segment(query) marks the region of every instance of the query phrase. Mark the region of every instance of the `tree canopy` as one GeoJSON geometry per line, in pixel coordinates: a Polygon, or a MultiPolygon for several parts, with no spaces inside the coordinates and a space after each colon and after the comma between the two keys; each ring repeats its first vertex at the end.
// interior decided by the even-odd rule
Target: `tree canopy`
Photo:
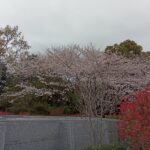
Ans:
{"type": "Polygon", "coordinates": [[[111,46],[107,46],[105,49],[105,52],[108,52],[106,53],[110,52],[120,55],[122,55],[128,58],[134,57],[136,56],[140,56],[142,54],[142,50],[143,50],[142,46],[137,44],[135,41],[131,40],[127,39],[129,40],[126,40],[118,44],[115,44],[111,46]]]}
{"type": "Polygon", "coordinates": [[[14,57],[18,57],[22,51],[29,49],[30,47],[27,42],[26,40],[25,42],[23,35],[22,37],[22,33],[18,30],[18,26],[10,27],[12,26],[7,25],[6,27],[2,28],[0,28],[0,56],[3,57],[1,56],[5,57],[3,56],[9,57],[7,56],[11,57],[10,56],[14,57]]]}
{"type": "MultiPolygon", "coordinates": [[[[30,54],[27,50],[29,47],[27,43],[18,31],[18,27],[12,28],[8,26],[0,30],[0,39],[1,43],[0,48],[0,58],[9,58],[10,55],[13,59],[9,59],[5,63],[7,66],[7,72],[9,75],[4,89],[4,93],[0,96],[1,100],[5,101],[9,100],[9,105],[16,111],[16,107],[20,109],[20,102],[23,102],[31,100],[28,104],[32,106],[31,102],[39,99],[40,102],[47,102],[49,106],[56,104],[67,107],[71,110],[76,107],[77,102],[79,104],[77,107],[82,114],[92,115],[93,116],[102,115],[113,113],[118,111],[118,106],[122,101],[122,97],[123,97],[150,84],[150,57],[143,58],[134,56],[143,56],[142,47],[135,42],[130,40],[123,41],[119,44],[115,44],[106,48],[105,53],[100,51],[91,45],[84,47],[78,45],[74,45],[59,47],[52,47],[48,49],[46,54],[40,54],[36,55],[30,54]],[[14,102],[18,103],[13,107],[14,102]],[[131,58],[133,59],[127,59],[126,57],[131,58]]],[[[8,110],[7,107],[3,107],[3,110],[8,110]]],[[[23,107],[22,111],[26,111],[23,107]]],[[[29,108],[26,105],[25,108],[29,108]]],[[[43,105],[39,107],[43,107],[43,105]]]]}
{"type": "Polygon", "coordinates": [[[8,62],[12,63],[12,59],[14,61],[19,58],[20,54],[30,48],[30,47],[26,41],[25,42],[23,35],[22,37],[22,33],[18,31],[18,26],[10,27],[12,26],[7,25],[6,27],[2,28],[0,28],[0,95],[3,91],[3,89],[5,85],[6,79],[6,73],[8,62]]]}

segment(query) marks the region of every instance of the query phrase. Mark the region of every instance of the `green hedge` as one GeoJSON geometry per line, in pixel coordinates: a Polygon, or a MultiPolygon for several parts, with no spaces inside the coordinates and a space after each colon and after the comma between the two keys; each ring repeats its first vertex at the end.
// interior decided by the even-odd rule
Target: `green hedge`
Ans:
{"type": "Polygon", "coordinates": [[[65,91],[65,89],[69,84],[69,82],[59,77],[46,77],[44,78],[45,82],[41,82],[38,78],[34,77],[30,78],[25,78],[18,76],[12,76],[7,79],[6,86],[4,94],[0,96],[0,111],[5,111],[9,112],[13,114],[17,114],[21,112],[28,112],[32,114],[39,114],[48,115],[51,110],[52,109],[59,108],[63,108],[64,110],[64,114],[73,114],[78,113],[79,103],[79,98],[75,92],[73,88],[65,91]],[[24,82],[30,85],[30,84],[38,89],[42,88],[46,89],[50,91],[55,91],[51,96],[44,94],[46,95],[39,96],[35,94],[37,93],[26,93],[22,95],[16,96],[12,96],[10,95],[23,90],[19,85],[18,87],[18,85],[23,82],[24,82]],[[48,85],[44,83],[48,83],[51,82],[55,84],[50,84],[48,85]],[[64,95],[63,95],[59,93],[64,92],[64,95]]]}

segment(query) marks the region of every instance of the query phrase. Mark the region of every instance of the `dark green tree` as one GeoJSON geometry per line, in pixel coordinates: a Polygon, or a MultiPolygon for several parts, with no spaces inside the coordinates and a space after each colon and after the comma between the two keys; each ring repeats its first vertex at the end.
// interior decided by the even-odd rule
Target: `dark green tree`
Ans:
{"type": "Polygon", "coordinates": [[[7,71],[5,64],[1,62],[0,63],[0,96],[3,91],[4,85],[5,87],[6,77],[6,69],[7,71]]]}
{"type": "Polygon", "coordinates": [[[127,39],[129,40],[126,40],[118,44],[114,44],[113,46],[108,46],[105,48],[105,52],[107,53],[111,52],[112,53],[116,53],[118,55],[122,55],[128,58],[131,58],[137,56],[141,56],[142,52],[143,49],[141,45],[138,45],[135,41],[131,40],[127,39]]]}

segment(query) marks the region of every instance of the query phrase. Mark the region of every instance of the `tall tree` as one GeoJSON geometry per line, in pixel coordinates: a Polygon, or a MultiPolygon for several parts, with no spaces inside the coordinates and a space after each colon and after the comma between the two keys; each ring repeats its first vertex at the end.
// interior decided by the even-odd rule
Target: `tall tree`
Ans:
{"type": "Polygon", "coordinates": [[[0,28],[0,56],[6,58],[11,58],[16,59],[14,58],[19,57],[20,53],[24,51],[29,49],[30,47],[27,42],[26,40],[25,42],[23,35],[22,37],[22,33],[18,30],[18,26],[10,27],[12,26],[7,25],[6,27],[2,28],[0,28]]]}
{"type": "Polygon", "coordinates": [[[25,53],[26,50],[30,48],[30,47],[26,41],[24,39],[21,32],[19,32],[18,27],[19,26],[12,27],[8,25],[6,27],[2,28],[0,28],[0,94],[2,93],[4,85],[5,85],[7,75],[6,73],[7,67],[14,63],[14,61],[18,60],[22,53],[25,53]]]}

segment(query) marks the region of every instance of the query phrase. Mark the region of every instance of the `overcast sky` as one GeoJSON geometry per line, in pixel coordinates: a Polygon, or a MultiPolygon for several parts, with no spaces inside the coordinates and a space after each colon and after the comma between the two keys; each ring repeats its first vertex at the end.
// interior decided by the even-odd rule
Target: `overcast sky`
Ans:
{"type": "Polygon", "coordinates": [[[76,43],[83,45],[93,42],[93,45],[99,48],[104,49],[106,45],[109,45],[120,42],[126,39],[133,39],[144,47],[144,50],[150,50],[150,0],[0,0],[0,26],[3,27],[8,24],[13,26],[17,24],[22,32],[26,39],[32,47],[32,52],[43,51],[51,45],[62,45],[76,43]]]}

